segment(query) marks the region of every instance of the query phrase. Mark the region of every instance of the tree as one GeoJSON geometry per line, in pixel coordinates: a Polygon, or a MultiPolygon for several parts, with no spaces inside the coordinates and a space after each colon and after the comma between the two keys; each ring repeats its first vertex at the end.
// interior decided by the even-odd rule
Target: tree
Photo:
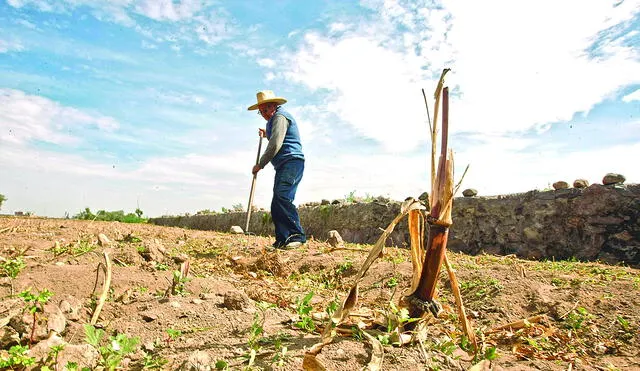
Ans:
{"type": "Polygon", "coordinates": [[[1,209],[3,202],[7,200],[7,198],[2,194],[0,194],[0,209],[1,209]]]}

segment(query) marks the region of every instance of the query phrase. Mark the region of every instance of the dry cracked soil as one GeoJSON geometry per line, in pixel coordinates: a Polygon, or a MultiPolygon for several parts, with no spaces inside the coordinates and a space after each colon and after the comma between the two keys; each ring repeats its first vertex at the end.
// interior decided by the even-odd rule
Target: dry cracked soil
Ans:
{"type": "MultiPolygon", "coordinates": [[[[265,237],[240,235],[139,224],[38,218],[1,217],[0,226],[0,363],[7,369],[23,369],[17,354],[36,362],[25,369],[72,369],[74,364],[91,369],[248,369],[301,370],[304,352],[317,342],[328,313],[343,299],[371,246],[346,244],[348,249],[331,251],[326,241],[312,241],[299,249],[273,252],[267,249],[271,240],[265,237]],[[105,283],[105,250],[112,265],[109,289],[93,330],[105,335],[98,341],[86,333],[105,283]],[[32,300],[47,289],[52,295],[39,304],[32,300]],[[189,273],[180,280],[179,270],[188,263],[189,273]],[[98,240],[101,233],[110,241],[98,240]]],[[[640,271],[629,267],[571,261],[529,261],[488,255],[474,256],[449,253],[449,259],[455,268],[467,314],[478,337],[479,350],[474,354],[462,335],[446,271],[440,272],[439,298],[445,312],[437,318],[427,315],[428,331],[425,341],[401,346],[394,345],[384,318],[394,310],[392,305],[409,286],[412,270],[408,249],[387,247],[383,256],[374,263],[361,285],[359,303],[344,329],[317,357],[328,370],[352,370],[366,367],[372,356],[372,348],[357,328],[358,322],[384,345],[383,370],[465,370],[476,365],[476,369],[543,370],[640,370],[640,271]],[[498,327],[530,317],[519,327],[498,327]]]]}

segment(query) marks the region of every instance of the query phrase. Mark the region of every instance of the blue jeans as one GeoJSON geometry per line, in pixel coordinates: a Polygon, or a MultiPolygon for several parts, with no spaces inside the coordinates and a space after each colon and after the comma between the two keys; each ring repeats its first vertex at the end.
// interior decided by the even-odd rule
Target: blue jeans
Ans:
{"type": "Polygon", "coordinates": [[[282,164],[276,169],[274,182],[273,197],[271,205],[271,212],[272,218],[275,228],[276,241],[275,246],[282,246],[292,242],[306,242],[306,237],[302,228],[297,210],[293,203],[298,186],[302,178],[304,170],[304,160],[300,159],[291,159],[282,164]]]}

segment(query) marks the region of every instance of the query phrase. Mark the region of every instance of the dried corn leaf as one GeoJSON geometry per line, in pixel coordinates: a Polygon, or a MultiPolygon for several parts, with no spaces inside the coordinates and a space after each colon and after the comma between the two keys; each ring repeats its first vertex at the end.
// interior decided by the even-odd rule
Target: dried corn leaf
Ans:
{"type": "Polygon", "coordinates": [[[408,216],[408,227],[410,235],[411,249],[411,257],[413,270],[412,271],[412,280],[409,292],[412,293],[417,289],[423,267],[423,262],[425,254],[423,246],[423,236],[424,220],[423,215],[420,210],[412,210],[408,216]]]}
{"type": "Polygon", "coordinates": [[[486,332],[487,334],[497,332],[504,330],[512,330],[524,328],[529,326],[534,323],[538,323],[546,318],[546,315],[538,315],[527,318],[494,328],[486,332]]]}
{"type": "Polygon", "coordinates": [[[306,371],[325,371],[327,370],[319,360],[312,354],[308,353],[303,357],[302,369],[306,371]]]}
{"type": "Polygon", "coordinates": [[[357,275],[354,283],[342,305],[334,314],[330,324],[323,331],[320,342],[314,345],[305,355],[305,359],[311,365],[322,364],[314,357],[319,354],[325,345],[331,343],[336,334],[335,328],[347,318],[350,312],[357,305],[358,291],[358,287],[359,283],[366,273],[373,262],[378,259],[388,237],[393,231],[395,227],[403,217],[413,210],[422,210],[426,208],[420,202],[413,199],[407,199],[401,206],[401,213],[397,216],[394,219],[384,231],[370,251],[368,256],[357,275]]]}
{"type": "Polygon", "coordinates": [[[366,368],[367,370],[372,371],[377,371],[382,370],[382,366],[384,357],[383,347],[379,340],[374,337],[365,331],[362,332],[362,333],[366,339],[370,342],[372,347],[372,351],[371,358],[366,368]]]}
{"type": "Polygon", "coordinates": [[[466,313],[459,288],[458,282],[455,273],[448,260],[445,253],[444,259],[444,263],[447,269],[451,283],[452,291],[454,295],[459,318],[463,327],[463,330],[471,345],[474,351],[478,350],[477,342],[474,331],[472,329],[466,316],[466,313]]]}

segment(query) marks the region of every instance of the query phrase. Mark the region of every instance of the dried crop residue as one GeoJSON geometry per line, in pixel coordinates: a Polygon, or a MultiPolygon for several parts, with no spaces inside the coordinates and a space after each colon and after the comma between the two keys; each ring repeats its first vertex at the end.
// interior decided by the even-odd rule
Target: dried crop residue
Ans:
{"type": "MultiPolygon", "coordinates": [[[[48,301],[59,307],[67,319],[59,336],[68,344],[86,344],[83,325],[90,321],[94,304],[91,295],[104,248],[110,248],[113,267],[111,288],[98,322],[108,335],[123,334],[141,339],[136,350],[122,361],[130,369],[141,369],[150,358],[167,361],[163,369],[176,369],[193,357],[233,369],[247,367],[254,351],[252,366],[256,369],[300,370],[305,351],[319,340],[319,332],[336,301],[342,301],[370,246],[346,244],[352,249],[327,252],[329,245],[314,240],[298,250],[270,252],[267,248],[272,241],[263,237],[190,230],[149,225],[12,217],[0,219],[0,264],[19,258],[26,263],[13,280],[0,268],[0,295],[3,305],[0,315],[2,355],[15,343],[15,328],[31,328],[22,315],[23,299],[10,300],[11,285],[17,294],[31,287],[32,292],[48,289],[54,296],[48,301]],[[179,295],[166,296],[175,272],[186,259],[190,264],[190,273],[179,295]],[[102,233],[111,241],[106,247],[99,246],[98,235],[102,233]]],[[[508,369],[603,369],[637,369],[640,316],[640,273],[635,269],[593,263],[524,261],[511,257],[448,255],[457,273],[469,318],[481,335],[482,354],[475,358],[466,352],[445,270],[441,275],[438,296],[445,310],[441,318],[429,320],[430,333],[422,345],[392,346],[383,320],[392,310],[390,300],[396,301],[411,282],[411,265],[408,250],[387,247],[385,256],[374,264],[362,283],[360,301],[351,318],[352,331],[343,333],[318,356],[331,370],[361,369],[371,358],[371,348],[356,328],[360,320],[376,330],[369,332],[384,344],[384,370],[467,368],[486,357],[493,358],[492,365],[508,369]],[[543,314],[542,318],[520,328],[490,331],[498,326],[543,314]]],[[[29,342],[29,333],[20,334],[23,346],[29,342]]],[[[95,292],[101,291],[101,275],[95,292]]]]}

